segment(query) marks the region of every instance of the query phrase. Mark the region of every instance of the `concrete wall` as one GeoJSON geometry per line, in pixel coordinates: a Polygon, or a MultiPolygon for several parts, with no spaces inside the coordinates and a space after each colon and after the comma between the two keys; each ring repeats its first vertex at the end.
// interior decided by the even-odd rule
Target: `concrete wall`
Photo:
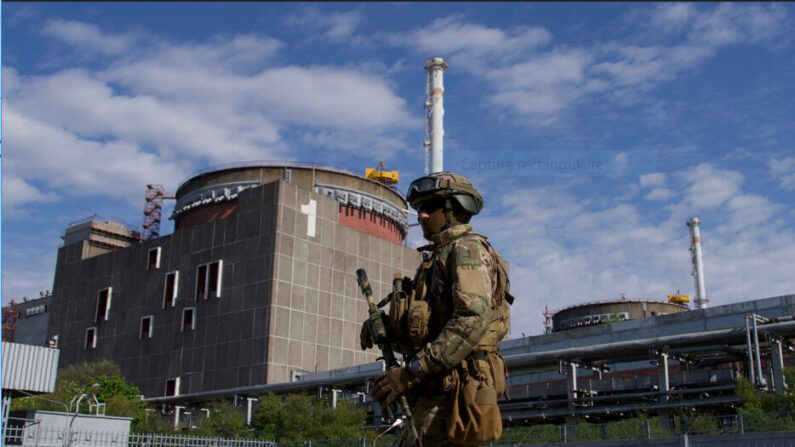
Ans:
{"type": "Polygon", "coordinates": [[[395,270],[410,277],[421,259],[416,251],[403,246],[339,224],[339,202],[296,185],[280,182],[279,193],[273,295],[273,311],[271,318],[268,375],[270,383],[288,381],[292,370],[313,372],[352,366],[375,361],[376,350],[364,352],[359,349],[358,342],[361,323],[367,316],[366,302],[356,282],[355,269],[366,268],[372,284],[374,295],[380,298],[389,292],[395,270]],[[312,199],[316,202],[315,236],[310,236],[308,229],[310,216],[301,212],[301,205],[308,205],[312,199]]]}
{"type": "Polygon", "coordinates": [[[299,186],[278,181],[242,191],[237,198],[237,212],[229,217],[84,260],[82,242],[59,249],[47,335],[60,335],[61,367],[105,357],[118,362],[128,379],[136,383],[147,397],[164,396],[167,379],[180,377],[179,394],[185,394],[287,381],[293,370],[313,372],[371,362],[376,354],[358,351],[360,322],[365,318],[365,305],[355,281],[355,268],[367,267],[377,296],[386,295],[394,270],[409,275],[420,262],[416,251],[338,224],[339,202],[299,186]],[[223,259],[221,296],[195,300],[198,265],[223,259]],[[98,292],[112,286],[111,303],[108,320],[95,321],[98,292]],[[166,273],[179,271],[177,300],[162,307],[166,273]],[[300,212],[300,206],[311,199],[317,202],[316,236],[308,235],[308,216],[300,212]],[[196,329],[182,331],[183,309],[195,307],[196,329]],[[152,338],[139,338],[142,316],[153,317],[152,338]],[[160,267],[146,270],[148,250],[160,247],[160,267]],[[86,329],[96,327],[97,339],[96,348],[84,348],[86,329]]]}
{"type": "Polygon", "coordinates": [[[206,390],[265,383],[265,374],[273,252],[276,221],[275,208],[278,184],[274,183],[241,193],[239,199],[240,213],[234,216],[88,259],[76,260],[67,256],[71,245],[59,250],[48,335],[59,334],[62,357],[61,366],[108,357],[119,363],[127,377],[137,384],[146,396],[163,395],[167,378],[180,376],[180,394],[206,390]],[[199,264],[223,259],[221,297],[195,301],[196,274],[199,264]],[[166,273],[179,271],[178,295],[174,306],[163,307],[163,294],[166,273]],[[98,291],[110,286],[113,290],[108,321],[95,321],[98,291]],[[181,323],[184,308],[195,307],[196,329],[183,331],[181,323]],[[153,316],[153,338],[139,339],[139,333],[142,316],[153,316]],[[146,270],[148,250],[157,247],[161,249],[160,268],[146,270]],[[97,347],[92,349],[84,349],[85,333],[88,327],[97,327],[97,347]]]}
{"type": "Polygon", "coordinates": [[[179,186],[177,193],[178,198],[191,192],[212,185],[227,183],[231,184],[243,181],[254,181],[264,184],[270,183],[284,179],[285,169],[290,169],[291,183],[305,189],[314,189],[315,184],[331,184],[371,194],[389,201],[399,207],[406,207],[401,194],[377,182],[344,171],[319,167],[314,170],[314,177],[311,167],[282,165],[278,166],[255,166],[245,166],[207,173],[193,177],[179,186]]]}

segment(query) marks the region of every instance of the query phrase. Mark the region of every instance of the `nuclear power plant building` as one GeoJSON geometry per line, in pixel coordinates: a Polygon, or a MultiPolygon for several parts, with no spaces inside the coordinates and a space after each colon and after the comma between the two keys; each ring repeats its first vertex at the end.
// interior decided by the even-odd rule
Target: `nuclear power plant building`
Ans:
{"type": "Polygon", "coordinates": [[[403,245],[408,230],[405,197],[387,185],[342,170],[296,165],[249,164],[199,173],[178,186],[174,216],[174,234],[140,240],[138,234],[113,223],[94,220],[69,226],[64,235],[64,246],[59,248],[47,330],[48,340],[60,348],[60,367],[101,358],[114,360],[147,397],[191,394],[289,381],[297,375],[375,362],[376,352],[359,350],[359,329],[367,314],[366,303],[357,285],[355,269],[366,268],[377,297],[384,297],[390,290],[394,273],[410,276],[419,261],[419,253],[403,245]]]}

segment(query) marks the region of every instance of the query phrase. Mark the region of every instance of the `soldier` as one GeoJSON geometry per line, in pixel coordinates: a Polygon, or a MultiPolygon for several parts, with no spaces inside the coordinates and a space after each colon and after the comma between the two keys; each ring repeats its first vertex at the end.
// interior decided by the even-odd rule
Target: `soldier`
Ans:
{"type": "MultiPolygon", "coordinates": [[[[498,348],[509,327],[509,305],[514,299],[508,292],[509,284],[504,262],[483,236],[473,232],[469,223],[470,217],[479,213],[484,200],[467,178],[450,172],[439,172],[417,179],[409,187],[407,199],[416,212],[425,237],[431,244],[420,248],[424,259],[404,296],[392,296],[388,328],[393,346],[407,358],[404,366],[390,370],[376,379],[371,395],[386,408],[402,394],[407,396],[414,418],[414,423],[424,446],[483,445],[500,437],[502,428],[497,399],[505,390],[506,369],[498,348]]],[[[363,326],[361,340],[362,350],[373,346],[369,331],[363,326]]],[[[403,438],[406,442],[409,430],[404,430],[403,438]]]]}

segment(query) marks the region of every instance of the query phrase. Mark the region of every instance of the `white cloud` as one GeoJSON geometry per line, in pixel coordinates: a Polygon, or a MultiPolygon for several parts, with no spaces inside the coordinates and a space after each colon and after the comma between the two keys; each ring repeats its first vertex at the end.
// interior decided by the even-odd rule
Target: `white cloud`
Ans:
{"type": "MultiPolygon", "coordinates": [[[[344,12],[333,12],[321,11],[317,8],[312,7],[308,8],[304,8],[300,13],[287,17],[285,21],[290,24],[304,25],[312,29],[313,32],[321,31],[321,37],[328,38],[337,41],[351,38],[364,18],[364,15],[360,9],[354,9],[344,12]]],[[[316,33],[313,38],[321,38],[316,33]]]]}
{"type": "Polygon", "coordinates": [[[343,13],[335,13],[327,16],[328,24],[329,29],[325,33],[326,36],[333,39],[340,39],[352,35],[355,30],[361,21],[363,16],[357,9],[343,13]]]}
{"type": "Polygon", "coordinates": [[[652,26],[667,31],[680,31],[686,25],[690,23],[696,12],[694,5],[687,3],[664,3],[656,5],[651,14],[650,22],[652,26]]]}
{"type": "MultiPolygon", "coordinates": [[[[209,73],[247,72],[261,67],[277,54],[283,47],[284,43],[276,39],[256,34],[237,34],[233,35],[216,35],[211,37],[207,43],[181,43],[163,42],[150,46],[151,54],[139,55],[133,60],[145,61],[173,69],[194,69],[198,68],[209,73]]],[[[122,66],[127,64],[123,59],[122,66]]]]}
{"type": "Polygon", "coordinates": [[[689,37],[691,41],[713,46],[726,45],[746,41],[754,41],[769,38],[781,31],[787,16],[786,10],[777,5],[743,4],[722,3],[695,16],[689,37]]]}
{"type": "Polygon", "coordinates": [[[660,46],[643,46],[627,45],[613,42],[602,47],[603,55],[607,60],[594,64],[591,68],[593,74],[606,76],[613,89],[629,86],[646,85],[658,82],[668,81],[677,77],[684,71],[692,68],[714,53],[711,47],[692,45],[660,46]]]}
{"type": "Polygon", "coordinates": [[[9,200],[17,207],[27,202],[44,200],[61,187],[73,195],[107,195],[138,204],[145,182],[173,183],[200,166],[248,160],[282,160],[299,158],[300,148],[288,148],[282,133],[289,131],[294,141],[313,141],[324,149],[360,153],[363,148],[379,150],[379,156],[388,160],[408,147],[400,138],[409,126],[421,127],[421,121],[408,113],[405,100],[397,95],[384,76],[361,72],[355,68],[278,66],[271,59],[285,44],[269,37],[255,34],[209,36],[206,42],[170,42],[151,35],[139,40],[125,54],[117,54],[132,43],[132,37],[110,35],[89,23],[53,21],[45,32],[63,39],[79,49],[90,47],[92,39],[106,40],[107,67],[96,71],[68,69],[38,76],[20,75],[14,67],[4,67],[4,94],[6,167],[18,181],[9,200]],[[112,183],[120,185],[109,189],[101,186],[112,183]],[[65,175],[60,172],[66,167],[73,167],[65,175]],[[32,190],[32,179],[40,189],[32,190]]]}
{"type": "Polygon", "coordinates": [[[795,190],[795,157],[788,157],[781,159],[772,158],[768,160],[768,167],[775,178],[779,180],[780,184],[780,188],[788,190],[795,190]]]}
{"type": "Polygon", "coordinates": [[[523,62],[503,68],[496,68],[487,74],[486,78],[496,85],[498,90],[491,99],[494,104],[512,109],[524,115],[534,115],[539,118],[549,118],[578,99],[584,92],[585,77],[584,71],[590,55],[581,51],[548,52],[523,62]]]}
{"type": "Polygon", "coordinates": [[[640,184],[642,187],[655,186],[664,186],[666,179],[666,174],[659,172],[657,173],[645,174],[640,176],[640,184]]]}
{"type": "Polygon", "coordinates": [[[667,185],[667,174],[659,172],[657,173],[645,174],[640,176],[639,186],[647,188],[649,187],[653,188],[642,197],[645,199],[651,201],[667,201],[675,196],[675,192],[665,186],[667,185]]]}
{"type": "Polygon", "coordinates": [[[690,184],[685,191],[684,203],[696,210],[714,208],[724,204],[730,198],[737,195],[744,180],[742,174],[736,171],[722,170],[709,163],[702,164],[676,174],[690,184]]]}
{"type": "Polygon", "coordinates": [[[674,191],[666,188],[662,188],[656,187],[658,188],[654,188],[642,197],[647,200],[654,201],[665,201],[675,196],[674,191]]]}
{"type": "Polygon", "coordinates": [[[781,207],[764,197],[753,194],[740,194],[733,197],[726,202],[726,208],[730,215],[728,223],[733,230],[740,231],[749,227],[760,226],[771,220],[774,215],[779,211],[781,207]]]}
{"type": "Polygon", "coordinates": [[[7,216],[15,214],[17,205],[22,203],[39,202],[47,202],[57,200],[58,196],[53,193],[45,193],[35,186],[24,180],[15,176],[6,174],[2,176],[2,194],[3,214],[7,216]]]}
{"type": "Polygon", "coordinates": [[[582,302],[618,298],[623,292],[628,297],[660,300],[679,289],[687,294],[692,288],[686,219],[697,213],[701,217],[707,291],[711,306],[739,301],[791,293],[791,266],[795,264],[795,233],[780,218],[783,207],[764,197],[742,191],[743,176],[738,172],[703,164],[668,176],[658,173],[643,175],[640,180],[641,186],[661,190],[667,184],[666,199],[675,200],[674,205],[655,210],[653,219],[646,211],[649,205],[640,203],[620,203],[614,206],[603,200],[591,200],[565,186],[513,189],[497,198],[500,205],[473,219],[473,226],[489,238],[511,264],[512,292],[517,298],[512,315],[514,332],[541,333],[541,313],[545,305],[557,310],[582,302]]]}
{"type": "Polygon", "coordinates": [[[292,66],[267,68],[255,73],[218,73],[203,67],[176,67],[150,60],[142,60],[112,68],[101,75],[108,82],[118,82],[140,95],[151,95],[211,113],[214,107],[222,109],[224,115],[258,116],[274,124],[259,127],[264,131],[285,124],[296,124],[313,128],[356,129],[398,129],[417,125],[416,119],[409,115],[404,99],[397,96],[388,83],[379,76],[350,69],[317,66],[309,67],[292,66]]]}
{"type": "Polygon", "coordinates": [[[580,51],[557,51],[544,54],[527,61],[513,65],[507,68],[496,71],[489,76],[494,82],[502,84],[507,88],[528,88],[540,90],[560,84],[578,83],[584,80],[584,70],[589,58],[588,54],[580,51]]]}
{"type": "Polygon", "coordinates": [[[621,98],[632,98],[633,89],[649,89],[660,83],[676,79],[689,71],[698,69],[704,62],[715,55],[723,46],[757,42],[774,37],[786,24],[786,12],[776,5],[741,5],[722,3],[711,8],[707,7],[696,8],[693,4],[660,4],[651,10],[649,22],[654,27],[670,32],[677,41],[673,43],[640,45],[623,41],[614,41],[602,45],[599,60],[591,68],[592,74],[605,77],[611,89],[616,91],[621,98]]]}
{"type": "MultiPolygon", "coordinates": [[[[202,115],[214,121],[230,113],[239,115],[251,113],[264,118],[253,124],[267,137],[256,140],[272,143],[277,139],[277,122],[338,129],[393,128],[417,124],[406,111],[404,100],[396,95],[383,78],[351,68],[275,66],[269,61],[283,46],[283,42],[264,36],[249,34],[211,37],[208,43],[153,43],[144,51],[115,60],[109,68],[92,77],[106,83],[107,96],[115,93],[110,85],[117,83],[133,91],[136,100],[152,96],[162,103],[161,108],[177,108],[167,103],[173,101],[202,111],[202,115]]],[[[324,20],[345,17],[350,21],[359,13],[352,12],[340,15],[323,16],[324,20]]],[[[202,124],[196,128],[211,129],[215,127],[202,124]]],[[[186,111],[178,110],[177,115],[184,115],[186,111]]]]}
{"type": "Polygon", "coordinates": [[[77,21],[53,20],[46,23],[42,30],[45,33],[61,40],[67,43],[88,51],[95,51],[104,55],[117,55],[128,51],[135,43],[136,37],[131,34],[110,34],[104,33],[95,25],[77,21]]]}
{"type": "Polygon", "coordinates": [[[330,127],[346,129],[379,129],[416,124],[406,112],[405,100],[397,96],[383,81],[355,72],[323,67],[314,67],[308,68],[292,66],[266,70],[253,79],[254,91],[250,92],[256,97],[263,100],[266,105],[277,108],[279,115],[292,122],[315,127],[330,127]]]}
{"type": "MultiPolygon", "coordinates": [[[[45,196],[57,192],[74,196],[104,196],[125,200],[130,204],[139,206],[144,185],[148,181],[162,182],[173,191],[176,186],[175,182],[185,176],[189,171],[179,164],[165,161],[150,153],[145,152],[132,143],[116,140],[105,142],[85,140],[68,131],[42,122],[20,113],[12,106],[4,105],[4,123],[7,127],[4,144],[13,150],[5,150],[4,168],[14,176],[23,176],[25,182],[34,180],[52,191],[42,191],[45,196]]],[[[11,200],[18,205],[28,201],[26,197],[12,196],[11,200]]]]}
{"type": "Polygon", "coordinates": [[[636,103],[640,93],[696,70],[724,46],[770,40],[786,27],[787,13],[778,5],[723,4],[705,6],[679,3],[658,5],[649,8],[648,13],[639,15],[643,22],[635,25],[644,28],[648,26],[665,32],[648,34],[648,42],[638,40],[636,35],[619,40],[604,42],[595,41],[590,45],[578,47],[564,44],[553,45],[553,35],[545,29],[538,27],[499,28],[466,21],[460,14],[433,20],[426,26],[407,33],[389,36],[388,42],[409,48],[419,54],[439,54],[451,61],[451,65],[487,80],[494,91],[488,100],[501,111],[507,110],[529,125],[545,125],[551,123],[585,97],[591,95],[604,95],[612,100],[627,103],[636,103]]]}
{"type": "Polygon", "coordinates": [[[516,54],[521,51],[545,45],[552,39],[552,35],[544,28],[523,26],[505,30],[477,24],[463,22],[460,16],[455,15],[435,20],[425,27],[404,35],[392,36],[391,42],[415,47],[418,51],[429,54],[440,54],[446,57],[456,58],[463,63],[469,58],[477,58],[469,65],[473,65],[483,62],[482,58],[495,59],[516,54]]]}
{"type": "MultiPolygon", "coordinates": [[[[42,121],[68,130],[81,138],[100,139],[107,135],[113,135],[119,139],[154,145],[164,152],[174,152],[187,157],[202,157],[218,164],[229,159],[252,159],[274,145],[278,139],[278,133],[274,124],[267,119],[235,113],[230,104],[216,104],[220,107],[206,109],[189,106],[147,95],[125,96],[116,94],[108,84],[93,77],[87,72],[72,70],[48,76],[28,78],[24,90],[7,100],[14,108],[42,121]],[[227,120],[230,115],[241,115],[233,123],[227,120]]],[[[17,131],[9,127],[9,136],[17,131]]]]}
{"type": "Polygon", "coordinates": [[[672,249],[672,232],[663,228],[645,223],[635,208],[627,204],[604,208],[581,200],[573,194],[561,189],[538,188],[515,191],[502,197],[502,204],[510,210],[507,216],[492,220],[480,219],[474,222],[499,247],[505,247],[503,254],[511,264],[512,290],[517,299],[514,309],[512,327],[532,334],[540,332],[540,311],[546,304],[556,310],[577,303],[602,299],[617,298],[622,293],[635,297],[655,297],[667,291],[676,280],[674,265],[687,263],[686,247],[681,254],[672,249]],[[654,272],[657,276],[652,278],[642,272],[654,272]],[[661,248],[652,255],[651,250],[661,248]]]}

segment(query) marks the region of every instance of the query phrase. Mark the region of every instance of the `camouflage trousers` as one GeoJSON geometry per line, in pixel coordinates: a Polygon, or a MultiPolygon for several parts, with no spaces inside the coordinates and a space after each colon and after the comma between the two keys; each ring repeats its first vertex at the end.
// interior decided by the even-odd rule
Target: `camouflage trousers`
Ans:
{"type": "MultiPolygon", "coordinates": [[[[415,426],[421,439],[421,443],[423,447],[460,447],[460,445],[449,441],[447,435],[448,396],[441,394],[433,394],[429,395],[411,395],[407,396],[412,413],[415,426]]],[[[411,441],[413,437],[409,426],[403,429],[400,446],[403,447],[414,447],[419,445],[411,441]]]]}

